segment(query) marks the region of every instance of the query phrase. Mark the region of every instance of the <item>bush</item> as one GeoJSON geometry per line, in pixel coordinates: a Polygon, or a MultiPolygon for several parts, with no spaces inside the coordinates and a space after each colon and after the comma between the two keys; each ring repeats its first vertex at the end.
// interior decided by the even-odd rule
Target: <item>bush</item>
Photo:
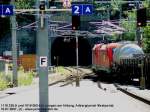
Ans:
{"type": "Polygon", "coordinates": [[[146,26],[144,29],[144,33],[143,44],[144,51],[147,53],[150,53],[150,26],[146,26]]]}
{"type": "Polygon", "coordinates": [[[130,33],[132,32],[127,32],[122,35],[123,40],[132,41],[136,40],[135,39],[135,33],[134,32],[130,33]]]}
{"type": "MultiPolygon", "coordinates": [[[[28,72],[24,73],[23,71],[19,71],[18,74],[18,86],[22,86],[31,85],[34,77],[34,73],[32,72],[28,72]]],[[[11,87],[12,83],[12,79],[11,81],[12,77],[12,74],[5,75],[4,73],[0,73],[0,91],[5,89],[11,87]]]]}
{"type": "Polygon", "coordinates": [[[145,52],[146,53],[150,53],[150,39],[148,38],[144,38],[143,41],[143,48],[145,52]]]}
{"type": "Polygon", "coordinates": [[[2,73],[0,73],[0,91],[6,89],[7,87],[8,82],[7,81],[5,75],[2,73]]]}

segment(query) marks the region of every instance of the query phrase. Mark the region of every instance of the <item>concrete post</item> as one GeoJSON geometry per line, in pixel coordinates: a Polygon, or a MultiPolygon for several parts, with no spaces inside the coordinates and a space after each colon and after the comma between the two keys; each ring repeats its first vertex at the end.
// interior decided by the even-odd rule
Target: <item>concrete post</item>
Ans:
{"type": "MultiPolygon", "coordinates": [[[[11,16],[11,22],[12,30],[11,28],[12,40],[12,52],[13,66],[13,79],[12,77],[13,81],[13,85],[14,87],[18,86],[18,77],[17,70],[18,66],[17,65],[17,45],[15,44],[17,44],[16,29],[16,17],[15,12],[13,16],[11,16]]],[[[11,0],[11,4],[14,5],[15,0],[11,0]]]]}
{"type": "MultiPolygon", "coordinates": [[[[49,48],[48,39],[48,20],[46,16],[45,18],[45,11],[42,11],[41,14],[38,19],[38,23],[37,36],[36,43],[37,41],[37,63],[39,78],[39,100],[40,108],[40,112],[48,112],[48,108],[46,107],[49,103],[48,86],[48,62],[49,56],[48,52],[49,48]],[[47,109],[42,109],[45,108],[47,109]]],[[[45,1],[46,4],[44,5],[48,6],[48,0],[40,0],[36,1],[39,3],[37,3],[37,7],[38,9],[41,1],[45,1]]]]}

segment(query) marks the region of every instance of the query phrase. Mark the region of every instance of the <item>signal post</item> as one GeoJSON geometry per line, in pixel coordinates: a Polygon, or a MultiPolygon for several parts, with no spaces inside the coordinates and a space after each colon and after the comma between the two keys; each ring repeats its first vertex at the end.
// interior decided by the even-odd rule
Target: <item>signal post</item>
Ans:
{"type": "MultiPolygon", "coordinates": [[[[39,11],[40,17],[39,15],[37,19],[39,22],[38,21],[37,37],[36,41],[37,45],[37,66],[39,77],[39,100],[40,108],[40,112],[48,112],[49,99],[48,84],[48,65],[51,65],[51,60],[49,58],[49,42],[50,44],[48,37],[48,19],[45,15],[46,12],[51,11],[72,11],[69,9],[48,9],[47,7],[49,6],[48,1],[49,0],[38,0],[36,6],[37,4],[37,9],[35,10],[33,9],[32,11],[39,11]]],[[[51,58],[51,53],[50,56],[51,58]]]]}
{"type": "MultiPolygon", "coordinates": [[[[18,73],[17,68],[18,70],[17,59],[17,36],[16,31],[17,33],[16,19],[16,15],[14,14],[13,13],[13,8],[12,11],[10,9],[8,12],[12,13],[12,15],[10,19],[11,23],[11,28],[12,42],[12,55],[13,69],[13,73],[12,82],[14,87],[17,87],[18,85],[18,73]]],[[[12,7],[13,7],[15,0],[11,0],[11,3],[12,7]]]]}
{"type": "MultiPolygon", "coordinates": [[[[136,21],[137,28],[136,33],[138,44],[141,48],[142,46],[142,42],[143,36],[142,32],[143,34],[142,29],[143,28],[140,28],[146,26],[147,22],[146,9],[147,8],[140,8],[139,4],[139,0],[136,4],[137,12],[137,23],[136,21]]],[[[141,70],[140,83],[140,85],[141,89],[145,89],[145,77],[143,72],[144,66],[144,61],[143,63],[144,59],[140,60],[142,61],[140,65],[139,66],[141,70]]]]}
{"type": "Polygon", "coordinates": [[[39,22],[38,21],[37,37],[36,41],[37,45],[37,66],[39,77],[39,100],[40,108],[40,112],[48,112],[49,97],[48,92],[48,59],[49,55],[48,52],[49,48],[48,39],[48,20],[45,16],[45,9],[47,8],[48,4],[48,0],[39,0],[37,4],[37,8],[40,9],[38,18],[37,18],[39,22]]]}

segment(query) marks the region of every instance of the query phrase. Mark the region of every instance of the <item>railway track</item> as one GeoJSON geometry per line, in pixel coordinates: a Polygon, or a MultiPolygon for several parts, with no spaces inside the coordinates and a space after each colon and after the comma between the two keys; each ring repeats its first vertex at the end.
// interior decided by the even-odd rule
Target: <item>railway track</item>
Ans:
{"type": "MultiPolygon", "coordinates": [[[[82,67],[78,68],[78,73],[80,80],[81,81],[84,77],[88,76],[86,77],[91,77],[95,79],[93,80],[97,79],[96,81],[98,85],[98,87],[104,91],[112,93],[116,93],[120,92],[127,95],[128,96],[134,98],[136,100],[138,101],[136,102],[142,102],[146,104],[150,105],[150,101],[147,100],[139,96],[133,95],[135,94],[130,93],[127,91],[125,90],[127,89],[122,89],[120,85],[119,87],[119,84],[115,83],[107,83],[105,84],[99,80],[99,76],[98,78],[93,72],[86,72],[87,68],[80,68],[82,67]]],[[[66,70],[70,71],[70,75],[64,79],[62,80],[60,80],[54,83],[49,85],[49,86],[56,85],[58,86],[56,87],[63,87],[69,85],[73,85],[73,84],[76,80],[77,75],[75,74],[77,74],[77,70],[76,67],[65,67],[66,70]]]]}
{"type": "MultiPolygon", "coordinates": [[[[141,101],[142,103],[150,105],[150,101],[145,99],[141,97],[128,92],[128,91],[125,90],[127,89],[122,89],[120,85],[119,87],[119,84],[115,83],[105,83],[105,84],[99,80],[99,76],[98,78],[93,72],[90,73],[89,71],[87,74],[86,69],[87,68],[78,68],[78,73],[80,80],[81,81],[84,77],[88,76],[86,77],[91,77],[95,79],[93,80],[97,79],[96,81],[98,85],[98,87],[102,90],[113,94],[114,92],[114,94],[117,93],[122,93],[127,96],[131,98],[133,100],[137,100],[135,101],[140,103],[141,101]]],[[[74,67],[65,67],[66,70],[70,71],[70,76],[66,77],[65,79],[61,80],[58,81],[53,84],[54,86],[56,83],[57,87],[63,87],[69,85],[73,85],[73,84],[76,80],[77,69],[74,67]]]]}
{"type": "Polygon", "coordinates": [[[68,76],[64,79],[59,80],[48,85],[51,86],[56,85],[56,83],[59,87],[63,87],[71,84],[72,86],[73,82],[75,82],[77,77],[80,79],[78,80],[81,80],[86,76],[92,75],[93,73],[93,72],[86,68],[79,67],[78,69],[75,67],[66,67],[64,68],[70,72],[70,75],[68,76]],[[78,75],[77,73],[78,71],[78,75]]]}
{"type": "Polygon", "coordinates": [[[135,94],[131,92],[127,91],[127,87],[126,89],[124,89],[116,84],[114,84],[118,90],[133,98],[142,102],[146,104],[150,105],[150,100],[144,98],[135,94]]]}
{"type": "Polygon", "coordinates": [[[144,102],[142,103],[146,104],[150,105],[150,100],[144,98],[131,92],[127,91],[127,88],[125,88],[123,89],[119,84],[113,83],[107,84],[103,82],[98,81],[97,83],[99,88],[103,90],[104,91],[112,93],[116,93],[120,92],[126,95],[135,99],[136,100],[138,101],[136,102],[144,102]]]}

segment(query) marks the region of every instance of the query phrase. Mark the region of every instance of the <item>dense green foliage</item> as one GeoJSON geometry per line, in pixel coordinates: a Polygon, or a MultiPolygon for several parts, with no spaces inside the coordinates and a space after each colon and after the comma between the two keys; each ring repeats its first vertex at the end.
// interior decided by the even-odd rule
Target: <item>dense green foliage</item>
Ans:
{"type": "MultiPolygon", "coordinates": [[[[24,73],[23,71],[19,71],[18,74],[18,85],[21,86],[31,85],[34,77],[34,73],[32,72],[28,72],[24,73]]],[[[12,75],[13,74],[7,74],[7,75],[3,73],[0,73],[0,91],[5,89],[9,87],[10,84],[12,84],[12,79],[11,81],[12,75]]]]}
{"type": "Polygon", "coordinates": [[[144,28],[144,36],[143,43],[143,47],[145,51],[145,52],[150,53],[150,26],[148,26],[144,28]]]}
{"type": "Polygon", "coordinates": [[[8,81],[7,81],[5,76],[1,73],[0,74],[0,91],[6,89],[7,87],[8,81]]]}
{"type": "Polygon", "coordinates": [[[128,40],[132,41],[137,40],[135,38],[136,34],[135,36],[136,32],[136,20],[135,22],[136,18],[136,14],[135,10],[131,12],[127,12],[126,10],[126,14],[128,18],[126,19],[122,19],[121,22],[121,26],[126,29],[126,32],[122,35],[122,39],[124,40],[128,40]]]}
{"type": "Polygon", "coordinates": [[[36,0],[16,0],[15,4],[16,8],[21,9],[27,9],[31,8],[34,4],[36,0]]]}
{"type": "MultiPolygon", "coordinates": [[[[146,53],[150,53],[150,23],[148,23],[148,24],[144,29],[144,36],[143,43],[143,47],[146,53]]],[[[147,10],[147,17],[150,22],[150,1],[148,0],[146,0],[145,4],[143,4],[147,7],[148,7],[149,10],[147,10]]]]}

